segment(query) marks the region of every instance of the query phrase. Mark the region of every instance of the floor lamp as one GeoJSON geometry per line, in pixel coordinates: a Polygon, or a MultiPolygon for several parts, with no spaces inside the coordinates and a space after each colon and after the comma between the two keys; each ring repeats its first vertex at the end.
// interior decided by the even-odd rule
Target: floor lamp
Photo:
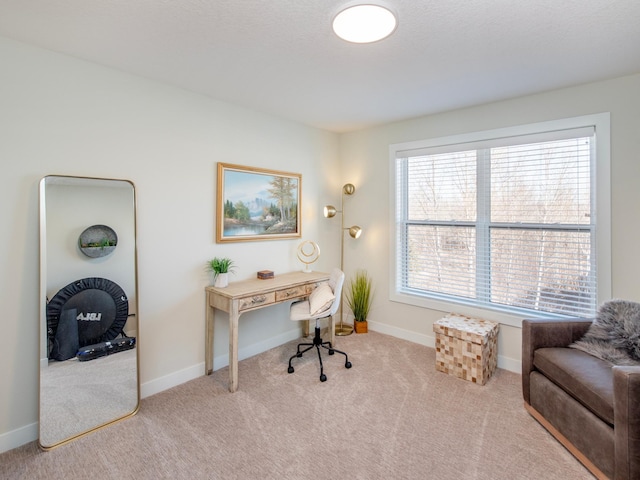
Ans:
{"type": "MultiPolygon", "coordinates": [[[[344,232],[346,229],[349,233],[349,236],[355,239],[359,238],[362,232],[362,229],[356,225],[349,227],[344,227],[344,196],[347,195],[349,196],[355,194],[355,185],[348,183],[342,187],[341,203],[341,207],[339,211],[333,205],[328,205],[324,207],[324,217],[329,218],[334,217],[337,213],[341,213],[341,242],[340,265],[340,269],[344,271],[344,232]]],[[[353,325],[343,324],[343,298],[341,298],[340,305],[340,322],[335,328],[335,334],[339,336],[345,336],[353,333],[353,325]]],[[[342,295],[344,298],[344,287],[342,295]]]]}

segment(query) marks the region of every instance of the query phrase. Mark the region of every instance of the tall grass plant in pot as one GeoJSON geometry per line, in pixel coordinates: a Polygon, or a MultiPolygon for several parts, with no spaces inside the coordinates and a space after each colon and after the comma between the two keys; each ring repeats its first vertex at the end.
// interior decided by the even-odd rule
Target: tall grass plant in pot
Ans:
{"type": "Polygon", "coordinates": [[[354,316],[354,328],[357,333],[368,333],[368,327],[367,318],[371,308],[373,297],[372,281],[366,270],[356,270],[355,274],[351,279],[347,287],[345,296],[347,304],[354,316]]]}

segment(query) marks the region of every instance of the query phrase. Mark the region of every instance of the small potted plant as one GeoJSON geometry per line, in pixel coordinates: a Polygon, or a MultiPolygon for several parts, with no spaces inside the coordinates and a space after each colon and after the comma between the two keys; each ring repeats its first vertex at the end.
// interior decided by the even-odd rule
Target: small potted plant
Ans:
{"type": "Polygon", "coordinates": [[[207,270],[213,274],[214,287],[223,288],[228,286],[228,274],[233,273],[234,265],[233,261],[228,258],[221,258],[215,257],[207,262],[207,270]]]}
{"type": "Polygon", "coordinates": [[[348,284],[346,292],[346,301],[354,316],[354,328],[357,333],[368,333],[367,317],[371,308],[373,298],[372,281],[366,270],[358,270],[348,284]]]}

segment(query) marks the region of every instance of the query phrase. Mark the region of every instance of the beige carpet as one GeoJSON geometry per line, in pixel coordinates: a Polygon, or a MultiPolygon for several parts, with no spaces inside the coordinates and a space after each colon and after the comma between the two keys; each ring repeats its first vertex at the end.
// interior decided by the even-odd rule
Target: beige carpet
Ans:
{"type": "Polygon", "coordinates": [[[483,387],[434,371],[435,350],[374,332],[338,338],[336,347],[348,351],[354,368],[345,370],[343,356],[324,357],[327,382],[321,384],[315,355],[296,360],[294,374],[287,374],[287,358],[295,349],[295,341],[239,363],[239,391],[231,395],[227,390],[227,368],[143,400],[138,415],[46,453],[39,450],[35,442],[0,455],[0,479],[92,478],[97,479],[481,479],[501,480],[528,479],[560,480],[593,478],[577,461],[525,412],[522,403],[519,375],[501,370],[483,387]]]}
{"type": "Polygon", "coordinates": [[[81,432],[92,429],[109,422],[113,419],[122,417],[134,411],[138,401],[136,385],[137,381],[136,364],[136,348],[81,363],[75,358],[60,362],[53,361],[47,366],[41,369],[40,386],[41,390],[40,401],[40,413],[43,420],[40,425],[41,444],[48,446],[54,445],[81,432]]]}

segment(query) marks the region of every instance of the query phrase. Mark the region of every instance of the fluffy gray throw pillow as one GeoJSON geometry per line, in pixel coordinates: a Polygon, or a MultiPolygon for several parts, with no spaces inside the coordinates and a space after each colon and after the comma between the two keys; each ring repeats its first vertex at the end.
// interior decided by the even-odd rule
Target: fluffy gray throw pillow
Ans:
{"type": "Polygon", "coordinates": [[[575,348],[616,365],[640,365],[640,304],[623,300],[611,300],[601,306],[593,323],[586,334],[579,340],[568,347],[575,348]]]}

